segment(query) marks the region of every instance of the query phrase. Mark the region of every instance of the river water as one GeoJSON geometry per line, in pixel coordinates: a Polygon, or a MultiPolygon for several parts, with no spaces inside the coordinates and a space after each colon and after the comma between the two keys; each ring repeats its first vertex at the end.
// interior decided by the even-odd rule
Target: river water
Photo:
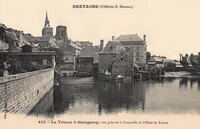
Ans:
{"type": "Polygon", "coordinates": [[[96,80],[92,78],[62,78],[59,86],[55,86],[35,107],[30,114],[39,115],[43,115],[53,117],[56,115],[61,115],[61,116],[66,114],[70,115],[85,114],[99,115],[122,114],[147,114],[151,113],[158,114],[200,114],[200,78],[175,78],[169,77],[167,78],[160,78],[153,80],[144,81],[124,82],[119,82],[111,81],[113,82],[102,81],[96,80]]]}

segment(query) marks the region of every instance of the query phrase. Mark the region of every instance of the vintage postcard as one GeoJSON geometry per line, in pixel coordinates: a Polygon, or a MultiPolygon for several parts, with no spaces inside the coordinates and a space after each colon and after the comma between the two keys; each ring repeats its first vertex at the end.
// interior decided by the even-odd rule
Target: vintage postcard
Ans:
{"type": "Polygon", "coordinates": [[[200,129],[200,44],[200,20],[199,16],[200,8],[200,0],[194,0],[93,0],[0,0],[0,129],[36,129],[97,128],[101,128],[172,129],[200,129]]]}

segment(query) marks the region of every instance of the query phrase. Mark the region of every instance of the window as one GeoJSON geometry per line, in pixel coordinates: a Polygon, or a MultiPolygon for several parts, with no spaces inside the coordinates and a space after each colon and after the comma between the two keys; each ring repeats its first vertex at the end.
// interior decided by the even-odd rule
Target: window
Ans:
{"type": "Polygon", "coordinates": [[[20,67],[21,65],[19,61],[16,62],[16,67],[20,67]]]}
{"type": "Polygon", "coordinates": [[[137,46],[137,50],[139,50],[139,46],[137,46]]]}
{"type": "Polygon", "coordinates": [[[19,43],[17,41],[16,46],[17,47],[19,47],[19,43]]]}
{"type": "Polygon", "coordinates": [[[46,67],[47,63],[47,59],[43,59],[43,65],[45,65],[46,67]]]}
{"type": "Polygon", "coordinates": [[[136,54],[137,58],[139,56],[139,52],[137,52],[136,54]]]}
{"type": "Polygon", "coordinates": [[[139,57],[138,58],[137,56],[136,61],[139,61],[139,57]]]}
{"type": "Polygon", "coordinates": [[[37,61],[33,61],[32,64],[34,66],[36,66],[38,64],[37,61]]]}
{"type": "Polygon", "coordinates": [[[121,61],[123,61],[124,60],[122,56],[121,61]]]}

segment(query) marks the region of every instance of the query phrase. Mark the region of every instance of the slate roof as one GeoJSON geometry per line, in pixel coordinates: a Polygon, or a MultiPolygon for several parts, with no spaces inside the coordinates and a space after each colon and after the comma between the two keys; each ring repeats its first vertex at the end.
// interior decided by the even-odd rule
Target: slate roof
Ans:
{"type": "Polygon", "coordinates": [[[54,37],[35,37],[27,35],[26,38],[27,40],[36,44],[41,44],[39,45],[43,48],[46,48],[50,46],[56,48],[58,48],[58,44],[57,46],[58,41],[56,41],[55,42],[54,37]]]}
{"type": "Polygon", "coordinates": [[[50,46],[54,48],[58,48],[58,47],[55,42],[52,36],[49,40],[49,42],[48,42],[50,46]]]}
{"type": "Polygon", "coordinates": [[[119,41],[122,45],[129,44],[136,44],[141,45],[145,44],[142,38],[141,38],[136,34],[128,34],[126,35],[121,35],[117,38],[114,40],[119,41]]]}
{"type": "Polygon", "coordinates": [[[94,63],[98,63],[98,52],[99,52],[97,48],[96,50],[96,48],[92,46],[89,46],[85,48],[81,51],[81,53],[79,57],[93,57],[94,59],[94,63]]]}
{"type": "Polygon", "coordinates": [[[16,36],[15,32],[6,31],[6,36],[10,39],[14,41],[18,40],[16,36]]]}
{"type": "Polygon", "coordinates": [[[121,41],[144,41],[136,34],[129,34],[125,35],[121,35],[117,38],[116,39],[116,40],[121,41]]]}
{"type": "Polygon", "coordinates": [[[147,62],[163,62],[165,58],[159,57],[153,57],[147,62]]]}
{"type": "Polygon", "coordinates": [[[119,41],[109,41],[106,45],[102,50],[100,53],[117,53],[121,50],[119,49],[123,49],[125,52],[125,49],[119,41]]]}
{"type": "Polygon", "coordinates": [[[38,42],[36,41],[41,42],[48,42],[50,39],[50,37],[33,37],[33,38],[29,40],[31,41],[35,41],[38,42]]]}

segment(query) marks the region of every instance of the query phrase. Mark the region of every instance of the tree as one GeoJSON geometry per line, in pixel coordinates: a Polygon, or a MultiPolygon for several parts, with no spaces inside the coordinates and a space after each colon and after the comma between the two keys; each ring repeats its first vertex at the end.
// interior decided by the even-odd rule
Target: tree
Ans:
{"type": "Polygon", "coordinates": [[[180,62],[184,67],[188,66],[188,60],[187,62],[188,56],[187,52],[184,57],[182,56],[184,55],[180,54],[180,62]]]}
{"type": "Polygon", "coordinates": [[[200,52],[198,52],[198,63],[200,67],[200,52]]]}
{"type": "Polygon", "coordinates": [[[190,63],[193,64],[194,60],[194,56],[192,52],[190,56],[190,63]]]}
{"type": "Polygon", "coordinates": [[[168,62],[164,68],[165,71],[174,71],[176,66],[175,63],[171,62],[168,62]]]}

